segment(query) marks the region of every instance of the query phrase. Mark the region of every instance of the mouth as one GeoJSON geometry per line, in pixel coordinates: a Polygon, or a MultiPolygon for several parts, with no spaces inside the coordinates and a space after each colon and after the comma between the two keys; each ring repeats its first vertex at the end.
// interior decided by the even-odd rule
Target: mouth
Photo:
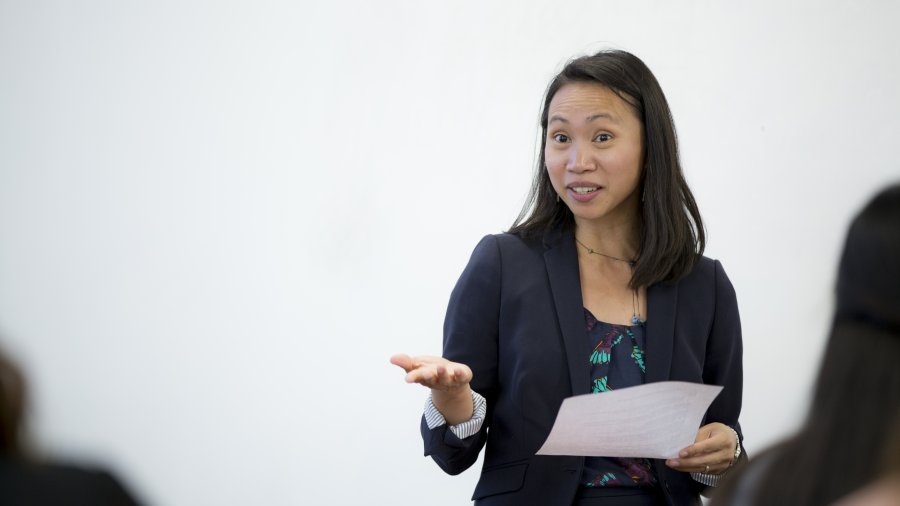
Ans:
{"type": "Polygon", "coordinates": [[[568,189],[575,193],[579,195],[587,195],[595,192],[601,188],[597,186],[569,186],[568,189]]]}
{"type": "Polygon", "coordinates": [[[574,201],[583,203],[587,203],[593,200],[604,187],[593,183],[576,181],[566,186],[566,188],[574,201]]]}

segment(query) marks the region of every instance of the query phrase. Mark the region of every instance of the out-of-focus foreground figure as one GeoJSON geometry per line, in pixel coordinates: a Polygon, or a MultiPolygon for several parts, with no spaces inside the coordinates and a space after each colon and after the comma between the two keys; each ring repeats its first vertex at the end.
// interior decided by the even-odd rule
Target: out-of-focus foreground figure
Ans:
{"type": "Polygon", "coordinates": [[[0,350],[0,504],[7,506],[42,506],[46,505],[63,506],[129,506],[139,504],[110,473],[102,470],[91,470],[73,466],[43,462],[34,457],[25,444],[25,417],[27,402],[27,391],[25,378],[14,362],[0,350]]]}
{"type": "Polygon", "coordinates": [[[843,506],[887,504],[900,505],[900,395],[900,185],[893,185],[880,192],[868,203],[850,225],[838,271],[835,313],[809,412],[804,425],[792,438],[761,454],[720,490],[712,503],[739,506],[821,506],[841,501],[843,506]]]}

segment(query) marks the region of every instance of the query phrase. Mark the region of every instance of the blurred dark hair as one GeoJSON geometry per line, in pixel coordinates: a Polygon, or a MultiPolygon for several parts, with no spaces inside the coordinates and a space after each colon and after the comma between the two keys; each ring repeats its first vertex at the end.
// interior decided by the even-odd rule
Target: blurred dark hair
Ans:
{"type": "Polygon", "coordinates": [[[882,191],[867,205],[850,227],[845,245],[838,275],[836,319],[866,322],[900,333],[900,183],[882,191]]]}
{"type": "MultiPolygon", "coordinates": [[[[808,506],[829,504],[875,479],[886,465],[896,465],[898,456],[889,454],[896,449],[900,416],[900,267],[900,185],[894,185],[882,191],[868,203],[852,223],[847,236],[838,272],[835,316],[815,387],[813,399],[805,424],[794,437],[756,458],[768,463],[755,487],[751,504],[770,506],[808,506]]],[[[737,485],[733,483],[716,496],[725,504],[737,485]]]]}
{"type": "Polygon", "coordinates": [[[0,456],[22,456],[23,452],[22,437],[26,392],[24,378],[20,370],[13,361],[0,350],[0,456]]]}
{"type": "Polygon", "coordinates": [[[631,280],[631,287],[645,286],[661,281],[675,281],[688,273],[705,247],[705,232],[696,202],[684,178],[680,163],[676,133],[670,109],[658,82],[644,62],[626,51],[607,50],[572,60],[552,80],[544,97],[540,122],[542,131],[540,151],[532,186],[524,206],[509,232],[525,237],[540,237],[549,229],[556,227],[572,227],[575,219],[567,206],[558,200],[545,167],[545,146],[547,135],[549,105],[556,93],[566,84],[580,82],[597,83],[610,89],[631,106],[644,127],[644,167],[639,191],[643,193],[639,224],[641,228],[637,262],[631,280]]]}

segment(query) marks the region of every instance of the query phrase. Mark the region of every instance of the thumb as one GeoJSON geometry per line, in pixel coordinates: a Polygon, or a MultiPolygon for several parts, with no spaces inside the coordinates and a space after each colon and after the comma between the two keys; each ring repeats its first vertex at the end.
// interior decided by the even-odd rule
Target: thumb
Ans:
{"type": "Polygon", "coordinates": [[[413,360],[409,355],[400,353],[390,356],[390,363],[397,366],[403,368],[407,372],[414,368],[415,365],[413,360]]]}
{"type": "Polygon", "coordinates": [[[695,443],[697,443],[710,438],[712,434],[712,430],[710,426],[706,425],[708,426],[701,427],[698,431],[696,436],[695,443]]]}

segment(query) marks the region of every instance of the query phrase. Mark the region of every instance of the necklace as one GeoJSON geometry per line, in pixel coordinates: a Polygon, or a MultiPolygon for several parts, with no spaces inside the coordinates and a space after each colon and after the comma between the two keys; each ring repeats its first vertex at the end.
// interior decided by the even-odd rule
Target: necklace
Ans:
{"type": "Polygon", "coordinates": [[[575,239],[577,243],[586,249],[589,254],[594,254],[606,257],[615,260],[626,263],[632,268],[633,268],[635,264],[635,260],[627,260],[599,252],[589,247],[576,238],[575,239]]]}
{"type": "MultiPolygon", "coordinates": [[[[596,251],[583,243],[576,237],[575,240],[579,245],[585,248],[589,255],[597,255],[628,264],[632,271],[632,273],[637,260],[627,260],[596,251]]],[[[638,310],[639,300],[637,289],[632,289],[632,298],[633,314],[631,320],[632,325],[642,325],[646,322],[640,318],[641,316],[638,310]]]]}

